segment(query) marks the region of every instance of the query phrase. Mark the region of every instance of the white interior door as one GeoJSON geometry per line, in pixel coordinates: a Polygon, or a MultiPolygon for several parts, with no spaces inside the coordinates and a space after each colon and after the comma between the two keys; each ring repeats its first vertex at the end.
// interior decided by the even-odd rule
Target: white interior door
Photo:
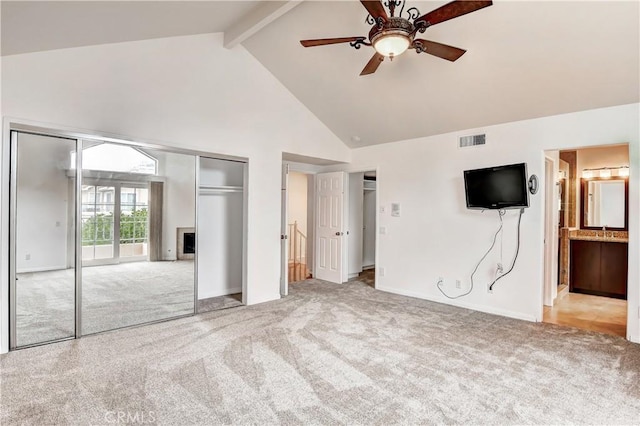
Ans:
{"type": "Polygon", "coordinates": [[[344,219],[345,193],[347,174],[343,172],[335,172],[331,173],[323,173],[316,175],[317,191],[316,248],[316,278],[336,283],[343,283],[345,264],[343,254],[345,254],[344,219]]]}
{"type": "Polygon", "coordinates": [[[282,173],[281,207],[282,214],[281,217],[281,270],[280,293],[282,298],[288,295],[288,243],[287,239],[288,223],[288,192],[287,194],[288,181],[289,165],[284,163],[282,173]]]}

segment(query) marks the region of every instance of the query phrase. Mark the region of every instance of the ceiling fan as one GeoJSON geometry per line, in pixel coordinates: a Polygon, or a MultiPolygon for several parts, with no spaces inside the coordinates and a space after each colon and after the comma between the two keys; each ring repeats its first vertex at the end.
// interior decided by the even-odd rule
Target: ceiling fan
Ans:
{"type": "Polygon", "coordinates": [[[405,11],[405,0],[388,0],[383,4],[381,0],[361,0],[362,4],[369,13],[366,19],[367,23],[372,26],[368,36],[369,42],[365,36],[304,40],[299,41],[305,47],[309,47],[343,43],[348,43],[356,49],[360,49],[362,45],[373,47],[376,51],[373,56],[363,69],[360,75],[366,75],[374,73],[385,58],[392,60],[409,49],[413,49],[418,53],[427,53],[451,61],[455,61],[464,54],[466,50],[427,40],[414,38],[418,32],[423,33],[428,27],[492,5],[492,1],[453,1],[421,16],[417,8],[413,7],[409,8],[405,11]],[[396,17],[396,11],[399,7],[400,11],[396,17]],[[389,9],[388,15],[385,6],[389,9]]]}

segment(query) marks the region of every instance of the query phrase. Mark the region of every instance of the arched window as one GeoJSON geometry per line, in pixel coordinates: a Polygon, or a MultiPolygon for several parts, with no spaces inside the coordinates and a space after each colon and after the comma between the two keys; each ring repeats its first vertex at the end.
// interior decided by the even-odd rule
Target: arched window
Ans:
{"type": "MultiPolygon", "coordinates": [[[[105,143],[101,143],[83,149],[82,166],[83,170],[107,171],[138,174],[154,175],[157,174],[157,160],[149,155],[136,148],[128,146],[105,143]]],[[[71,155],[71,168],[75,170],[75,151],[71,155]]]]}

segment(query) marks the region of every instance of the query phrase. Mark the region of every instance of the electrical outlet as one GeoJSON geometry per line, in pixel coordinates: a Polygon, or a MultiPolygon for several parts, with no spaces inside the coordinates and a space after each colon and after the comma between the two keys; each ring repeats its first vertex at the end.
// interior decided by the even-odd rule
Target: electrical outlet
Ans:
{"type": "Polygon", "coordinates": [[[386,227],[382,226],[379,229],[379,233],[382,235],[386,235],[387,231],[386,227]]]}
{"type": "Polygon", "coordinates": [[[493,291],[491,287],[491,283],[488,283],[487,286],[487,291],[489,294],[493,294],[493,291]]]}
{"type": "Polygon", "coordinates": [[[384,267],[380,267],[379,270],[379,275],[380,277],[384,277],[385,275],[385,269],[384,267]]]}
{"type": "Polygon", "coordinates": [[[501,274],[503,273],[503,265],[500,263],[498,263],[497,266],[497,272],[501,274]]]}
{"type": "Polygon", "coordinates": [[[382,214],[386,213],[386,207],[384,206],[380,206],[379,209],[380,213],[382,214]]]}
{"type": "Polygon", "coordinates": [[[457,289],[461,289],[461,281],[458,279],[456,279],[455,285],[457,289]]]}
{"type": "Polygon", "coordinates": [[[438,283],[442,283],[443,285],[444,281],[444,278],[442,277],[438,277],[438,283]]]}

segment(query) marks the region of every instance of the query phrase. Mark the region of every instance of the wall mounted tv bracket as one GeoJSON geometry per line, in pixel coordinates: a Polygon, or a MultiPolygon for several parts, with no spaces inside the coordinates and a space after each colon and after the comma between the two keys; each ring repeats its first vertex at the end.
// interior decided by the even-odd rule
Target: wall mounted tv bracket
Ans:
{"type": "Polygon", "coordinates": [[[528,181],[528,188],[530,193],[532,194],[536,194],[538,190],[538,179],[537,175],[533,174],[534,175],[531,175],[528,181]]]}

